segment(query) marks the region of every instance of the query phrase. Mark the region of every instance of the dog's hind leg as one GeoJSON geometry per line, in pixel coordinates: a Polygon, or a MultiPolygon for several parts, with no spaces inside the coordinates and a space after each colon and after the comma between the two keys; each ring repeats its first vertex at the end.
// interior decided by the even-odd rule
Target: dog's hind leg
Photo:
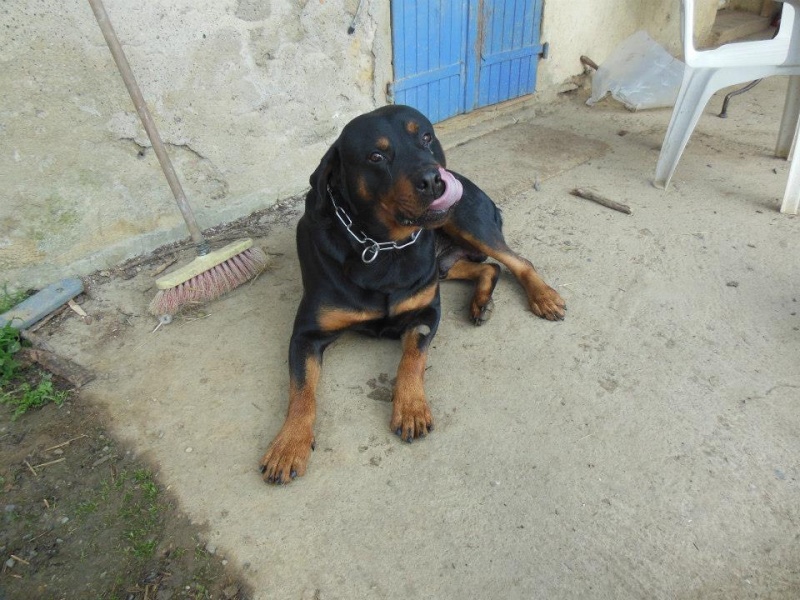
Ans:
{"type": "Polygon", "coordinates": [[[450,280],[469,280],[475,282],[475,287],[470,309],[470,317],[475,325],[481,325],[489,319],[493,310],[492,294],[500,275],[500,266],[490,263],[478,263],[462,258],[455,262],[448,270],[445,279],[450,280]]]}
{"type": "Polygon", "coordinates": [[[458,175],[464,187],[464,195],[448,221],[441,230],[459,244],[474,251],[490,256],[507,267],[524,288],[531,311],[538,316],[551,320],[560,320],[564,318],[566,304],[559,294],[545,282],[535,269],[532,263],[509,248],[502,233],[502,218],[499,210],[487,195],[468,179],[458,175]]]}
{"type": "Polygon", "coordinates": [[[524,288],[531,311],[536,315],[551,321],[562,320],[565,315],[566,304],[559,294],[545,282],[535,269],[532,263],[509,248],[500,234],[499,239],[488,241],[476,237],[469,232],[457,229],[454,225],[449,224],[444,226],[444,231],[455,239],[473,249],[489,256],[506,266],[524,288]]]}
{"type": "Polygon", "coordinates": [[[566,303],[558,293],[545,282],[528,259],[524,258],[505,246],[500,248],[486,248],[486,253],[506,266],[521,284],[526,293],[530,309],[535,315],[552,321],[563,320],[565,316],[566,303]]]}

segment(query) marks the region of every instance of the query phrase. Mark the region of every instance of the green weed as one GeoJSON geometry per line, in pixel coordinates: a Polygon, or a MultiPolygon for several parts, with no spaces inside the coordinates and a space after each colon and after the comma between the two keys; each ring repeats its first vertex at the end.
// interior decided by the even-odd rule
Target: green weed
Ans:
{"type": "Polygon", "coordinates": [[[1,314],[9,310],[28,297],[28,292],[19,290],[15,292],[9,292],[7,283],[3,283],[2,290],[0,293],[0,314],[1,314]]]}
{"type": "Polygon", "coordinates": [[[97,503],[93,501],[86,501],[79,503],[75,510],[77,516],[86,516],[93,513],[97,511],[98,507],[97,503]]]}
{"type": "MultiPolygon", "coordinates": [[[[10,323],[6,323],[0,330],[0,387],[9,381],[19,371],[19,365],[14,359],[14,354],[20,350],[21,346],[19,332],[16,328],[12,327],[10,323]]],[[[27,297],[27,292],[9,292],[7,283],[3,283],[0,293],[0,313],[4,313],[12,308],[27,297]]]]}
{"type": "Polygon", "coordinates": [[[159,489],[151,472],[145,469],[138,469],[130,473],[124,472],[117,478],[127,482],[126,489],[123,494],[119,515],[124,521],[124,536],[127,542],[126,550],[138,558],[143,559],[149,558],[154,554],[159,542],[154,537],[160,523],[162,506],[159,502],[159,489]]]}
{"type": "Polygon", "coordinates": [[[7,323],[0,331],[0,386],[5,385],[10,379],[16,375],[19,370],[19,363],[15,362],[14,355],[21,349],[21,345],[18,330],[7,323]]]}
{"type": "Polygon", "coordinates": [[[68,392],[60,391],[55,388],[49,375],[44,374],[36,387],[32,387],[29,383],[23,383],[13,390],[7,391],[0,391],[0,404],[7,404],[13,407],[12,421],[16,419],[31,409],[38,408],[50,403],[61,406],[68,396],[68,392]]]}
{"type": "MultiPolygon", "coordinates": [[[[18,330],[9,323],[0,328],[0,404],[10,405],[13,409],[12,421],[16,419],[31,409],[36,408],[52,403],[61,406],[68,396],[67,392],[56,390],[49,375],[45,374],[34,378],[38,383],[33,385],[27,381],[16,383],[21,379],[32,379],[24,374],[25,372],[15,357],[22,347],[22,341],[18,330]]],[[[25,292],[9,293],[7,284],[3,284],[0,294],[0,313],[14,307],[29,294],[25,292]]]]}

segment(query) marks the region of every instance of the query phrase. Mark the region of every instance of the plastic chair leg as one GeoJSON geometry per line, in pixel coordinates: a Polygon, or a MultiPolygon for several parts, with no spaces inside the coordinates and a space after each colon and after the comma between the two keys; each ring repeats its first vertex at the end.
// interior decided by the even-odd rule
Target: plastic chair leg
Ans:
{"type": "MultiPolygon", "coordinates": [[[[794,152],[791,162],[784,196],[780,211],[782,213],[797,214],[800,207],[800,152],[794,152]]],[[[795,126],[795,138],[800,132],[800,121],[795,126]]]]}
{"type": "Polygon", "coordinates": [[[777,157],[785,158],[789,157],[793,150],[793,143],[796,138],[796,133],[798,118],[800,115],[800,75],[791,75],[789,79],[787,92],[775,153],[777,157]]]}
{"type": "Polygon", "coordinates": [[[657,187],[666,189],[673,175],[681,156],[696,125],[714,91],[709,85],[714,73],[711,69],[693,69],[687,66],[684,75],[683,81],[659,156],[653,184],[657,187]]]}

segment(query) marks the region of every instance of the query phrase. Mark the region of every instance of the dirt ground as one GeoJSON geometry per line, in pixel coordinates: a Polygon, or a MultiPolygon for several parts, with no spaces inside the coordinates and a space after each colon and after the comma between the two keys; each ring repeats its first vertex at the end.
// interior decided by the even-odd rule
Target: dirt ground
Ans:
{"type": "MultiPolygon", "coordinates": [[[[288,338],[301,289],[293,236],[299,203],[254,216],[232,234],[252,234],[271,256],[267,273],[224,298],[161,327],[145,311],[153,292],[153,269],[167,257],[92,278],[83,305],[92,323],[71,316],[48,329],[49,344],[95,372],[98,378],[81,393],[81,403],[108,418],[108,431],[150,467],[196,528],[261,599],[438,598],[791,599],[800,597],[800,422],[798,218],[777,213],[789,165],[772,157],[786,83],[774,77],[734,101],[726,120],[716,118],[720,98],[714,98],[688,147],[668,192],[650,185],[670,111],[627,112],[612,101],[588,108],[582,91],[548,104],[525,102],[455,120],[440,128],[451,168],[473,178],[503,207],[509,244],[528,257],[568,302],[569,314],[562,324],[538,320],[527,311],[521,291],[507,272],[500,278],[492,321],[477,329],[466,319],[469,289],[458,283],[443,284],[443,319],[431,352],[426,382],[437,430],[423,441],[404,445],[388,431],[390,386],[401,353],[395,343],[346,336],[326,352],[316,428],[317,447],[306,476],[286,487],[268,487],[259,479],[257,461],[282,422],[286,407],[288,338]],[[587,187],[631,207],[631,216],[568,194],[574,187],[587,187]]],[[[93,464],[103,444],[93,437],[85,464],[93,464]]],[[[17,459],[47,444],[50,440],[20,448],[17,459]]],[[[71,436],[51,434],[53,445],[71,436]]],[[[310,173],[320,157],[308,157],[310,173]]]]}
{"type": "Polygon", "coordinates": [[[138,456],[136,450],[118,442],[107,428],[103,410],[86,404],[78,393],[73,393],[61,407],[51,404],[12,420],[9,407],[0,405],[0,504],[4,510],[0,547],[3,563],[0,573],[0,596],[3,600],[24,599],[168,599],[173,598],[243,600],[248,597],[246,584],[226,558],[202,540],[203,528],[191,522],[168,491],[155,479],[150,466],[138,456]]]}

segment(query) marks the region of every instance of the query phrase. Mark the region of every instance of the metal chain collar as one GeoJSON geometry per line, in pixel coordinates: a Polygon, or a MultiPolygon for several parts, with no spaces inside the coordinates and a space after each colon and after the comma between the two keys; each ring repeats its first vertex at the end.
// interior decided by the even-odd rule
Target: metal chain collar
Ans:
{"type": "Polygon", "coordinates": [[[422,230],[420,229],[413,233],[407,241],[400,243],[392,241],[388,242],[378,242],[367,236],[362,231],[360,236],[352,229],[353,221],[346,211],[337,204],[329,186],[327,190],[335,211],[336,215],[351,236],[359,243],[366,245],[361,254],[362,263],[368,264],[373,262],[381,251],[390,250],[401,249],[411,245],[416,242],[422,230]]]}

